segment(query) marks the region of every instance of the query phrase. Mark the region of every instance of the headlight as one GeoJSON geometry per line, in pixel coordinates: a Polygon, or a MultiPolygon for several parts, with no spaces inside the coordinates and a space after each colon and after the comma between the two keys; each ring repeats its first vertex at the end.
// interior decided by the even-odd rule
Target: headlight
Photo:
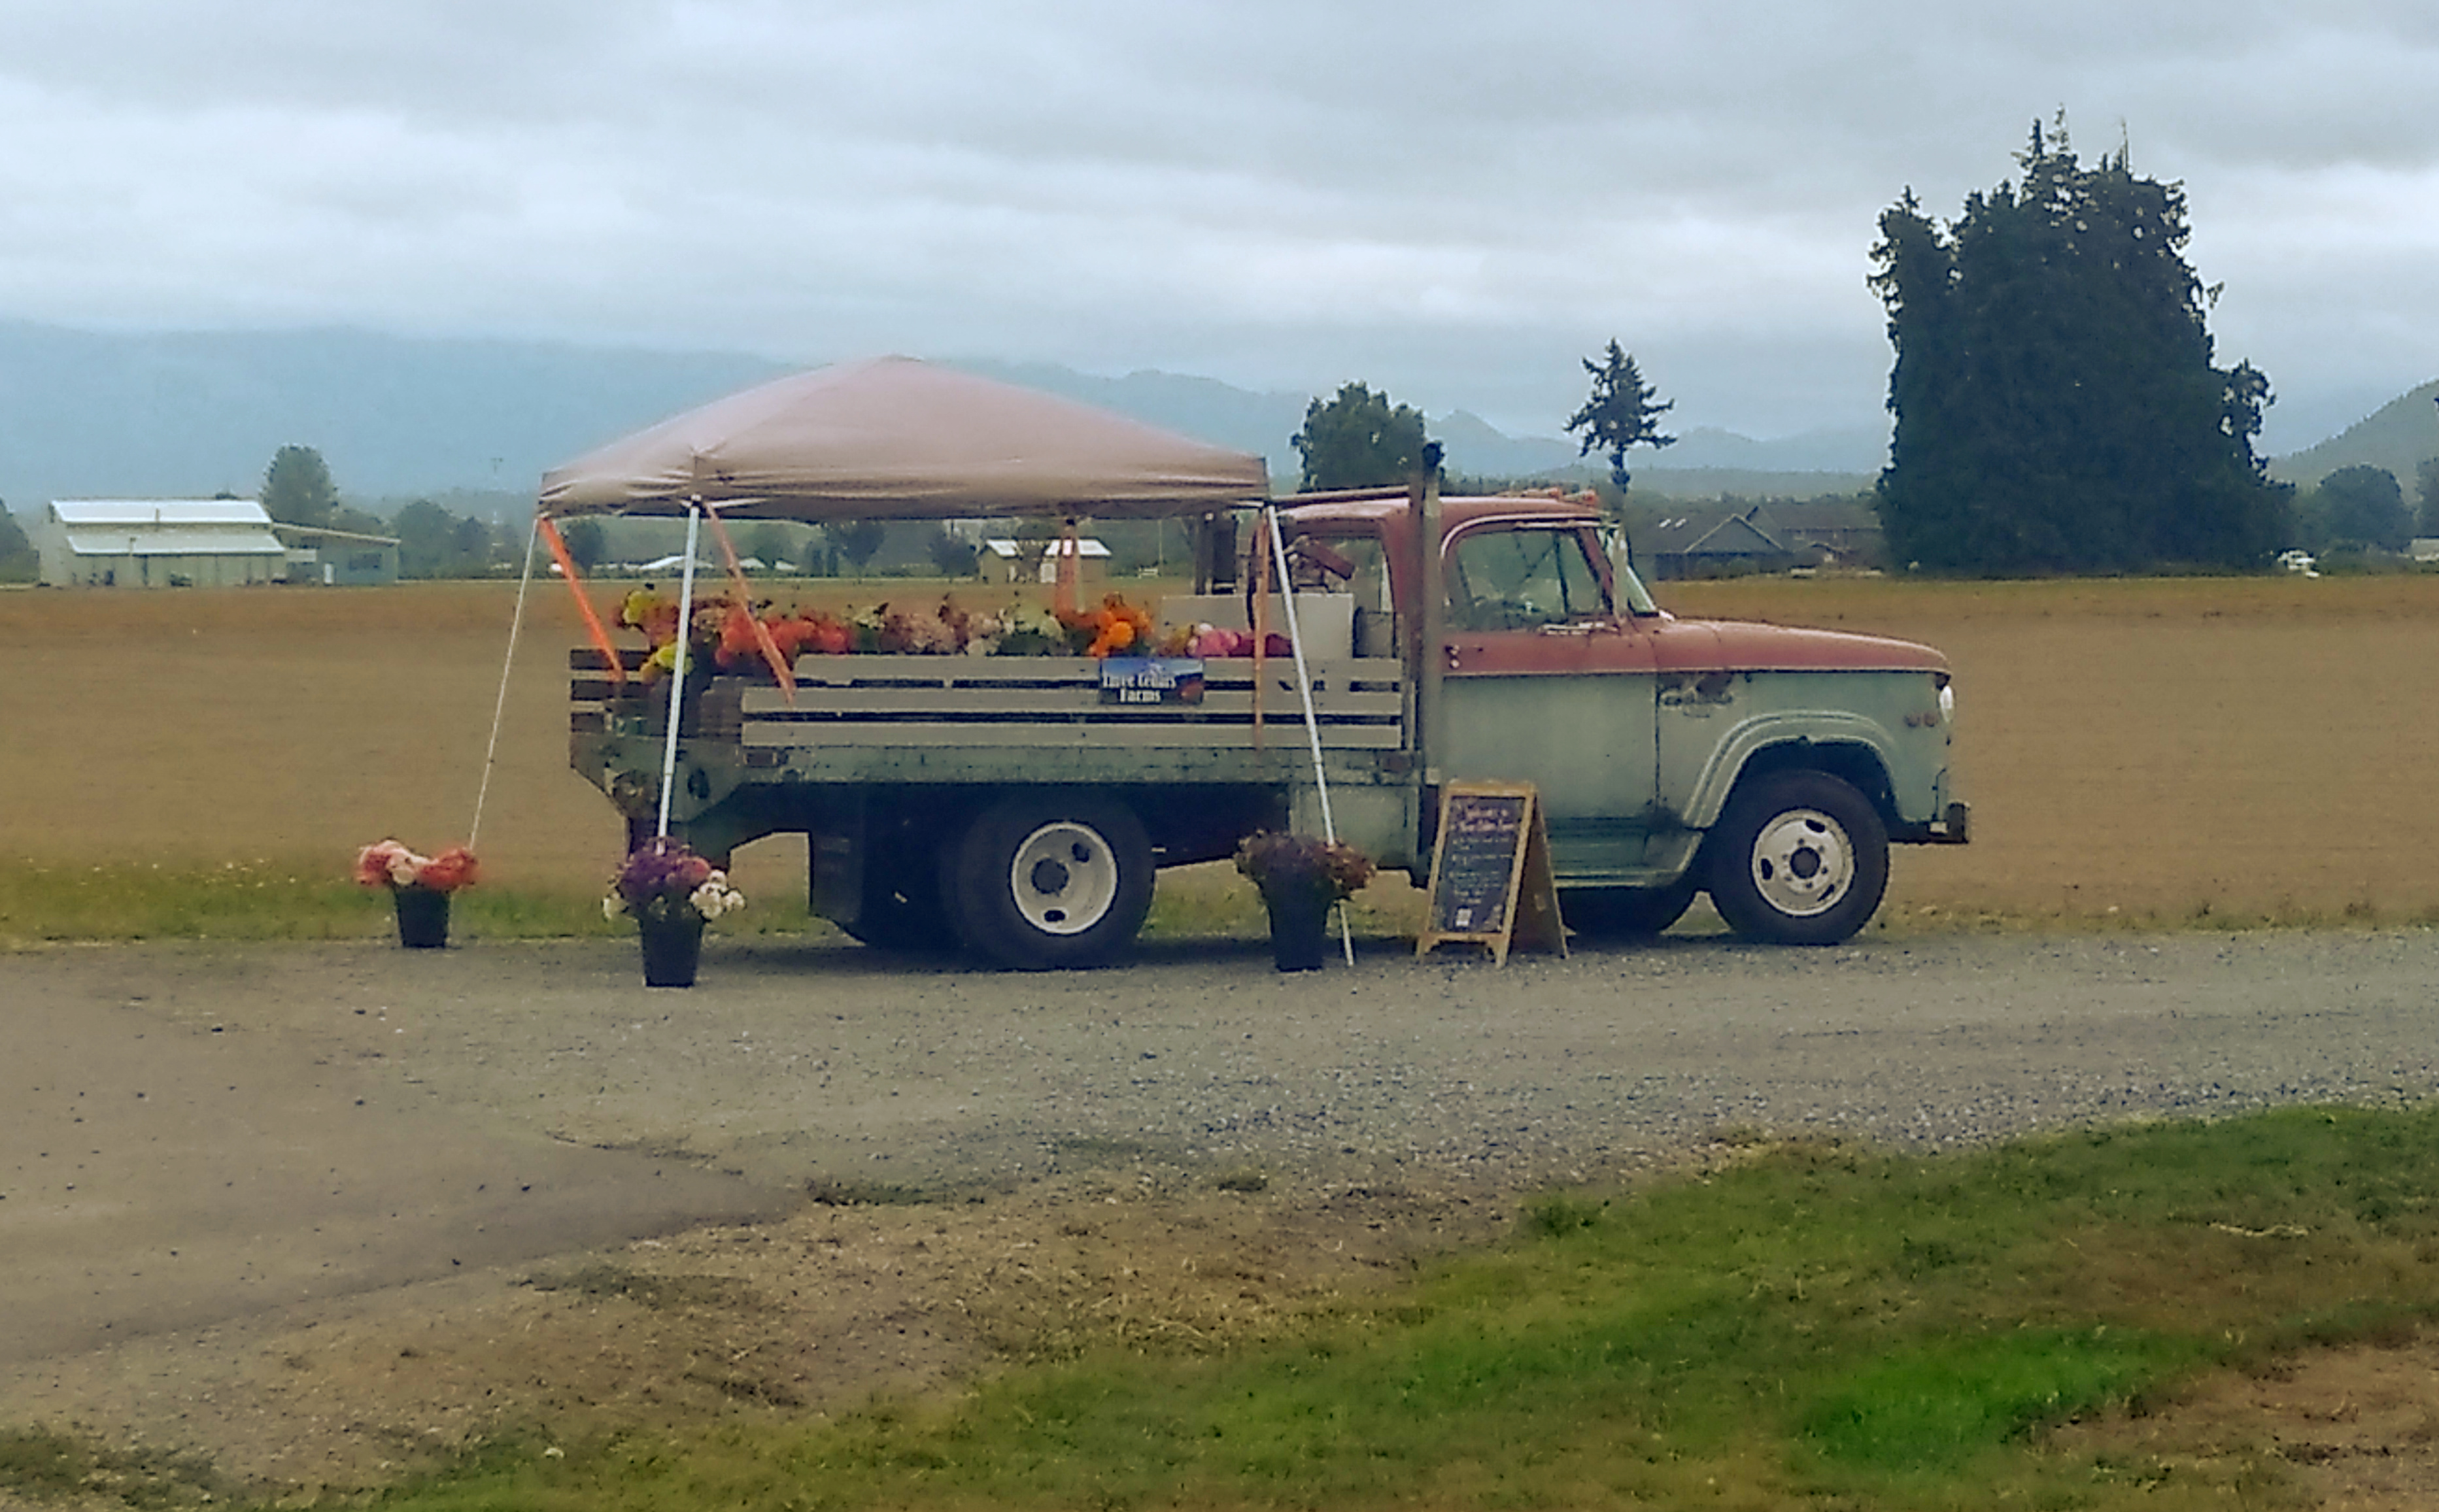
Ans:
{"type": "Polygon", "coordinates": [[[1943,722],[1952,726],[1955,716],[1955,698],[1952,684],[1942,684],[1938,693],[1938,703],[1943,722]]]}

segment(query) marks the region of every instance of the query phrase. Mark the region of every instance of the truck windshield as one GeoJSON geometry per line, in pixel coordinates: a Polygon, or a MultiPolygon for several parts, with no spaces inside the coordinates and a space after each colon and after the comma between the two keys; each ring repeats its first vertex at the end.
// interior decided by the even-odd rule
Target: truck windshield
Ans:
{"type": "Polygon", "coordinates": [[[1495,527],[1467,532],[1459,538],[1447,564],[1448,621],[1451,629],[1473,631],[1525,630],[1609,617],[1611,607],[1597,573],[1584,548],[1582,531],[1572,525],[1541,527],[1495,527]]]}

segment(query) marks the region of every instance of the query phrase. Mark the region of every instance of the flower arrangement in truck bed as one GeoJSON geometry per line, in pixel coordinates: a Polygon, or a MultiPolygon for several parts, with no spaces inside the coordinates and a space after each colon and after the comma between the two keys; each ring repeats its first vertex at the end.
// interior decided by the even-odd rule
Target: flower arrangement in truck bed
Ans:
{"type": "Polygon", "coordinates": [[[480,870],[474,855],[464,846],[451,846],[433,858],[419,855],[393,839],[385,839],[360,849],[353,874],[361,886],[401,889],[415,887],[444,894],[475,883],[480,870]]]}
{"type": "Polygon", "coordinates": [[[603,901],[604,917],[614,920],[625,913],[648,922],[669,922],[689,913],[708,922],[746,905],[746,899],[729,884],[727,875],[681,842],[660,838],[649,841],[629,855],[612,879],[612,890],[603,901]]]}
{"type": "MultiPolygon", "coordinates": [[[[1128,655],[1218,658],[1252,655],[1254,639],[1248,632],[1198,625],[1159,632],[1148,611],[1113,592],[1094,608],[1057,612],[1018,604],[997,611],[970,612],[945,600],[930,608],[908,609],[884,603],[846,614],[742,605],[727,595],[697,605],[687,638],[691,669],[748,677],[770,675],[757,632],[757,622],[788,663],[807,654],[850,654],[1107,657],[1128,655]]],[[[642,632],[650,648],[642,671],[649,682],[675,669],[678,615],[675,602],[649,584],[626,596],[617,617],[623,627],[642,632]]],[[[1284,656],[1291,649],[1285,636],[1269,635],[1265,653],[1284,656]]]]}

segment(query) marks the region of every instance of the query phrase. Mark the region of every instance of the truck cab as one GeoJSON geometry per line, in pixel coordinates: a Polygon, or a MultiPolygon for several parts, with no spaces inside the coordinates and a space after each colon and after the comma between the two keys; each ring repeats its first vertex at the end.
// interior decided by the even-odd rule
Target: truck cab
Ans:
{"type": "Polygon", "coordinates": [[[1440,516],[1438,614],[1424,614],[1418,514],[1404,496],[1291,507],[1282,519],[1296,577],[1307,583],[1337,579],[1359,597],[1360,624],[1395,623],[1369,640],[1410,659],[1420,699],[1419,748],[1425,797],[1447,779],[1530,781],[1539,792],[1566,922],[1585,932],[1636,934],[1666,929],[1702,891],[1741,936],[1780,943],[1831,943],[1850,937],[1876,913],[1886,887],[1890,842],[1964,843],[1969,811],[1949,793],[1949,759],[1954,703],[1949,667],[1938,651],[1900,640],[1745,623],[1683,620],[1662,611],[1633,572],[1621,539],[1590,506],[1551,498],[1445,500],[1440,516]]]}

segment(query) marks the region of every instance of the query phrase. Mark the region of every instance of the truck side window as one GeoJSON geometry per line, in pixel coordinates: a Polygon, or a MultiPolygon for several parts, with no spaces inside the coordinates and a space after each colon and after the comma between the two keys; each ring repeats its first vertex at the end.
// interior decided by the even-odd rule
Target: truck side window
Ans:
{"type": "Polygon", "coordinates": [[[1606,617],[1611,613],[1594,568],[1585,554],[1580,531],[1571,527],[1475,530],[1460,537],[1447,568],[1448,622],[1451,629],[1472,631],[1525,630],[1606,617]]]}

